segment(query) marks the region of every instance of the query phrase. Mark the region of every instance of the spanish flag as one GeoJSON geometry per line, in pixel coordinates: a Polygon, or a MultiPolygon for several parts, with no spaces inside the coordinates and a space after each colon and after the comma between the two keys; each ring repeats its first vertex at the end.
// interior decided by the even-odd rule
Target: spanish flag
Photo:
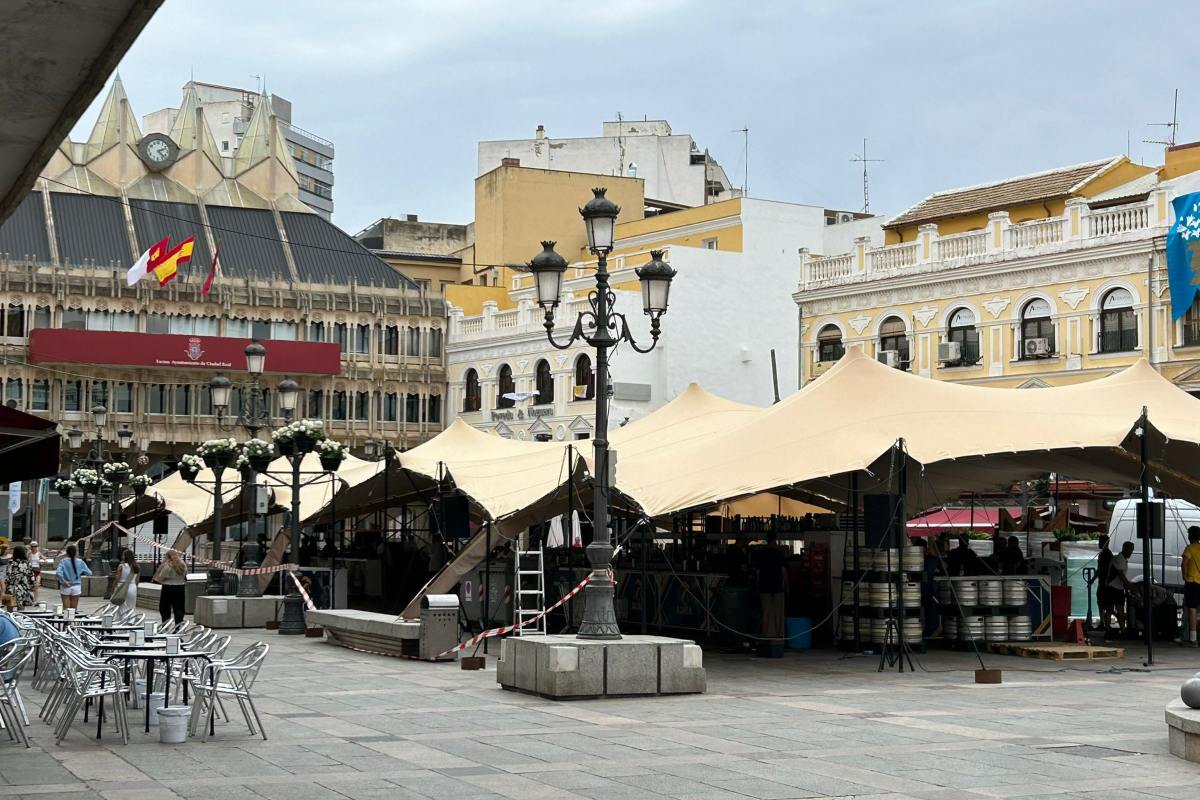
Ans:
{"type": "Polygon", "coordinates": [[[161,287],[174,278],[178,271],[178,266],[189,261],[194,247],[194,235],[182,241],[172,249],[170,246],[169,237],[165,237],[160,241],[150,247],[127,272],[127,284],[131,287],[147,274],[153,273],[158,280],[161,287]]]}

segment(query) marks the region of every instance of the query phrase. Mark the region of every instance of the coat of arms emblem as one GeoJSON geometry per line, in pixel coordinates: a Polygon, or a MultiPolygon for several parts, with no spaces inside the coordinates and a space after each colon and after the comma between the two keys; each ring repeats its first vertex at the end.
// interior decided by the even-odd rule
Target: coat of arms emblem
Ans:
{"type": "Polygon", "coordinates": [[[193,337],[188,339],[188,345],[185,352],[188,357],[193,361],[198,361],[203,355],[203,351],[201,348],[201,339],[193,337]]]}

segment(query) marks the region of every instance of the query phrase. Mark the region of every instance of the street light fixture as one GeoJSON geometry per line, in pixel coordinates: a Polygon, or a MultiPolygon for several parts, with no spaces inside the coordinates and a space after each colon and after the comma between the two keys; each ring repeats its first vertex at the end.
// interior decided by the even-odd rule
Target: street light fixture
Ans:
{"type": "MultiPolygon", "coordinates": [[[[608,355],[611,348],[624,340],[637,352],[646,353],[654,348],[660,336],[659,318],[667,311],[670,284],[676,273],[663,259],[664,251],[651,251],[651,262],[636,271],[642,287],[643,310],[651,319],[651,345],[642,348],[634,339],[624,314],[613,310],[616,298],[609,285],[606,256],[613,250],[615,227],[620,208],[605,197],[605,188],[596,188],[592,199],[580,210],[587,232],[589,250],[597,257],[596,288],[589,293],[590,310],[578,312],[572,332],[565,343],[554,339],[554,309],[559,305],[563,276],[567,267],[565,259],[554,251],[554,242],[542,242],[543,250],[528,263],[535,280],[538,302],[545,312],[544,325],[550,344],[557,349],[567,349],[581,340],[596,349],[596,386],[608,387],[608,355]]],[[[610,482],[608,452],[608,392],[603,390],[596,393],[594,452],[593,540],[586,551],[593,572],[584,592],[584,611],[578,634],[581,639],[621,639],[613,603],[614,586],[608,573],[613,553],[607,506],[610,482]]]]}
{"type": "Polygon", "coordinates": [[[299,392],[299,388],[298,383],[286,376],[280,383],[277,388],[281,411],[286,419],[290,419],[295,411],[299,392]]]}
{"type": "Polygon", "coordinates": [[[73,427],[67,431],[66,435],[70,449],[77,450],[82,446],[83,431],[76,427],[73,427]]]}
{"type": "Polygon", "coordinates": [[[264,371],[266,355],[266,348],[256,340],[245,348],[244,353],[246,358],[247,370],[251,375],[261,375],[264,371]]]}
{"type": "Polygon", "coordinates": [[[129,450],[131,446],[133,437],[133,431],[128,428],[128,426],[124,426],[117,432],[118,448],[123,451],[129,450]]]}
{"type": "Polygon", "coordinates": [[[98,404],[91,409],[95,425],[98,429],[106,427],[107,415],[108,412],[105,406],[98,404]]]}
{"type": "Polygon", "coordinates": [[[219,417],[223,417],[229,406],[232,384],[230,380],[220,372],[209,381],[211,402],[219,417]]]}

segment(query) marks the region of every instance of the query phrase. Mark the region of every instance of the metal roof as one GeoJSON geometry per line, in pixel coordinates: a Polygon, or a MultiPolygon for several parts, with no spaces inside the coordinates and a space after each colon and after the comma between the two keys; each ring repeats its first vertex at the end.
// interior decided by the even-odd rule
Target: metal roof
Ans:
{"type": "Polygon", "coordinates": [[[265,210],[216,206],[208,206],[207,210],[215,245],[220,252],[221,273],[226,276],[292,279],[272,211],[265,210]]]}
{"type": "Polygon", "coordinates": [[[39,263],[49,263],[51,259],[48,235],[46,229],[43,196],[39,191],[26,196],[0,228],[0,256],[6,257],[12,260],[21,259],[30,259],[39,263]]]}
{"type": "Polygon", "coordinates": [[[387,286],[408,285],[415,288],[416,284],[361,246],[357,241],[320,217],[313,214],[293,212],[280,212],[287,238],[292,247],[292,254],[300,280],[316,282],[347,282],[351,276],[357,283],[387,286]]]}
{"type": "Polygon", "coordinates": [[[202,225],[198,207],[193,204],[136,199],[130,199],[130,206],[139,252],[144,252],[152,245],[168,235],[172,247],[190,236],[196,237],[191,262],[181,268],[181,279],[195,273],[202,280],[207,274],[211,261],[207,238],[202,225]]]}
{"type": "Polygon", "coordinates": [[[133,252],[120,199],[67,193],[50,192],[55,234],[60,261],[69,264],[82,264],[93,263],[99,266],[110,265],[129,268],[136,257],[133,252]]]}

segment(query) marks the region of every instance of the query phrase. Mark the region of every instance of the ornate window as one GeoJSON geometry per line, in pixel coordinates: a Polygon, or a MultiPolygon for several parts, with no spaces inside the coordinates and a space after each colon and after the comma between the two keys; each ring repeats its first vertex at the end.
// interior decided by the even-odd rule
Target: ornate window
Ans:
{"type": "Polygon", "coordinates": [[[973,365],[979,362],[980,356],[979,334],[976,325],[976,318],[974,312],[966,308],[960,308],[953,313],[950,318],[946,337],[947,341],[960,343],[960,365],[973,365]]]}
{"type": "Polygon", "coordinates": [[[839,360],[844,354],[845,350],[843,345],[841,331],[834,325],[826,325],[819,333],[817,338],[818,346],[818,362],[831,362],[839,360]]]}
{"type": "Polygon", "coordinates": [[[590,356],[586,353],[578,356],[575,362],[573,395],[572,400],[594,400],[595,386],[595,379],[590,356]]]}
{"type": "Polygon", "coordinates": [[[464,387],[463,412],[467,413],[481,410],[481,390],[477,371],[474,369],[468,369],[464,379],[464,387]]]}
{"type": "Polygon", "coordinates": [[[1048,353],[1055,353],[1055,337],[1050,305],[1044,298],[1034,298],[1024,306],[1021,316],[1021,358],[1027,359],[1039,357],[1034,351],[1034,347],[1028,343],[1036,339],[1046,339],[1048,353]]]}
{"type": "Polygon", "coordinates": [[[426,399],[426,421],[433,423],[441,423],[441,395],[429,395],[426,399]]]}
{"type": "Polygon", "coordinates": [[[1105,294],[1101,302],[1101,309],[1099,321],[1099,330],[1098,351],[1102,353],[1129,352],[1137,348],[1137,320],[1133,305],[1133,295],[1125,288],[1116,288],[1105,294]]]}
{"type": "Polygon", "coordinates": [[[420,396],[415,393],[407,393],[405,400],[405,423],[420,423],[420,396]]]}
{"type": "Polygon", "coordinates": [[[910,357],[909,344],[904,321],[900,317],[892,316],[885,320],[881,325],[879,331],[879,352],[893,351],[897,352],[900,361],[899,365],[901,369],[908,370],[910,357]]]}
{"type": "Polygon", "coordinates": [[[511,367],[505,364],[500,367],[498,374],[497,408],[512,408],[515,404],[513,399],[504,397],[505,394],[510,394],[516,392],[511,367]]]}
{"type": "Polygon", "coordinates": [[[537,404],[550,404],[554,402],[554,381],[549,362],[544,359],[538,361],[535,369],[536,381],[536,387],[538,394],[536,400],[537,404]]]}

